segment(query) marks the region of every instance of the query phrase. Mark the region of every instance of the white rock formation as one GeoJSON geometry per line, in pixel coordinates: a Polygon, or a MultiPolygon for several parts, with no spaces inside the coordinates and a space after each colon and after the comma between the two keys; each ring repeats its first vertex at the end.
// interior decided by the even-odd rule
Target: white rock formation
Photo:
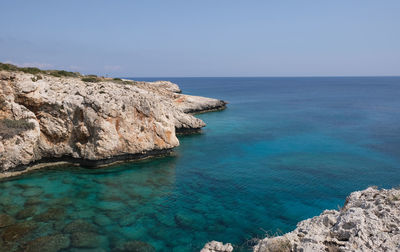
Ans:
{"type": "Polygon", "coordinates": [[[212,241],[208,243],[204,246],[204,248],[199,252],[231,252],[233,251],[233,247],[230,243],[224,244],[222,242],[212,241]]]}
{"type": "Polygon", "coordinates": [[[24,169],[36,161],[56,158],[85,161],[99,161],[86,163],[94,165],[119,159],[128,158],[132,159],[146,155],[159,153],[179,145],[175,130],[198,129],[205,126],[204,122],[186,112],[225,108],[225,102],[219,100],[200,97],[196,97],[179,94],[180,90],[178,86],[170,82],[161,81],[152,83],[138,82],[114,81],[110,79],[103,79],[99,83],[83,82],[80,78],[70,77],[55,77],[43,74],[42,79],[36,80],[33,75],[20,72],[8,72],[2,71],[0,77],[0,172],[14,171],[20,169],[24,169]]]}
{"type": "Polygon", "coordinates": [[[371,187],[363,191],[358,191],[354,192],[348,197],[344,206],[341,210],[326,210],[320,215],[300,222],[295,230],[282,236],[262,239],[254,248],[254,252],[281,251],[349,251],[400,251],[400,189],[381,190],[371,187]]]}

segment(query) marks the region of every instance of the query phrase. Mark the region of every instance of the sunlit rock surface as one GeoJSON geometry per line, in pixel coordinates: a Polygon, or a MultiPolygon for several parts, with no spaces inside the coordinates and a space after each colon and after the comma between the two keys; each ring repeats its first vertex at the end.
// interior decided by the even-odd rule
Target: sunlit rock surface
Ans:
{"type": "Polygon", "coordinates": [[[295,230],[282,236],[262,239],[254,248],[254,251],[260,252],[269,251],[400,251],[400,189],[380,190],[371,187],[363,191],[357,191],[350,194],[344,206],[341,210],[326,210],[320,215],[300,222],[295,230]]]}
{"type": "Polygon", "coordinates": [[[83,82],[80,78],[68,77],[55,77],[47,75],[42,75],[42,79],[36,80],[33,75],[20,72],[8,72],[2,71],[0,75],[0,172],[9,172],[24,169],[36,161],[58,158],[84,161],[89,165],[97,165],[121,159],[130,159],[159,153],[180,145],[176,135],[176,130],[186,130],[199,129],[205,126],[204,122],[187,113],[224,108],[226,103],[219,100],[180,94],[180,90],[177,85],[166,81],[160,81],[151,83],[128,81],[121,82],[110,79],[104,79],[100,82],[83,82]]]}

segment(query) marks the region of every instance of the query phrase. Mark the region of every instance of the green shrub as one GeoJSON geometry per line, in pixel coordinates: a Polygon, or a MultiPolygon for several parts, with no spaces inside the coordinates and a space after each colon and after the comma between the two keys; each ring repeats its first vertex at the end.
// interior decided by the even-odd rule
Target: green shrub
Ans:
{"type": "Polygon", "coordinates": [[[51,70],[49,71],[48,71],[50,75],[57,77],[78,77],[79,75],[78,73],[66,71],[64,70],[51,70]]]}
{"type": "Polygon", "coordinates": [[[20,68],[19,70],[25,73],[36,74],[44,72],[38,68],[34,67],[27,67],[25,68],[20,68]]]}
{"type": "Polygon", "coordinates": [[[0,121],[2,124],[9,128],[20,129],[27,130],[31,130],[35,128],[35,124],[31,122],[30,122],[26,119],[13,120],[9,119],[4,119],[0,121]]]}
{"type": "Polygon", "coordinates": [[[21,132],[34,129],[35,128],[35,124],[31,122],[30,122],[26,119],[13,120],[11,119],[3,119],[1,120],[0,121],[0,135],[4,138],[10,138],[21,133],[21,132]]]}
{"type": "Polygon", "coordinates": [[[13,71],[18,71],[18,67],[14,65],[10,64],[0,63],[0,70],[13,71]]]}
{"type": "Polygon", "coordinates": [[[82,75],[78,72],[71,72],[63,70],[42,70],[38,68],[34,67],[19,67],[11,64],[1,63],[0,64],[0,70],[13,71],[21,71],[25,73],[29,73],[35,75],[42,74],[46,74],[51,75],[57,77],[78,77],[82,75]]]}
{"type": "Polygon", "coordinates": [[[113,78],[114,81],[122,81],[122,79],[120,78],[113,78]]]}
{"type": "Polygon", "coordinates": [[[99,82],[100,80],[96,77],[92,77],[86,76],[88,77],[82,77],[81,80],[85,82],[99,82]]]}

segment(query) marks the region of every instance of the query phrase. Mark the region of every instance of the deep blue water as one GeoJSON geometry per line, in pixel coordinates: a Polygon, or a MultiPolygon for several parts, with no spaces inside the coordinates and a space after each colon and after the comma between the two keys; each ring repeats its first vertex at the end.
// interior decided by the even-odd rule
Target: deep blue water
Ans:
{"type": "MultiPolygon", "coordinates": [[[[286,232],[295,228],[297,222],[318,214],[325,209],[334,209],[343,204],[347,195],[354,190],[361,190],[372,184],[387,188],[400,185],[400,77],[336,77],[332,78],[166,78],[180,85],[184,93],[219,98],[229,102],[228,108],[223,111],[197,115],[208,124],[201,134],[180,137],[181,146],[176,149],[175,156],[123,164],[96,171],[78,168],[54,169],[32,173],[21,178],[0,183],[1,190],[0,209],[7,214],[14,215],[21,209],[39,199],[32,217],[19,220],[19,222],[34,220],[39,226],[31,235],[20,239],[19,244],[39,236],[65,232],[64,226],[75,219],[82,219],[96,226],[97,245],[108,251],[128,240],[139,240],[149,244],[159,251],[197,251],[208,241],[217,240],[242,245],[251,237],[261,237],[267,232],[286,232]],[[39,222],[36,216],[50,208],[62,208],[61,214],[52,220],[39,222]]],[[[156,80],[152,79],[134,78],[140,80],[156,80]]]]}

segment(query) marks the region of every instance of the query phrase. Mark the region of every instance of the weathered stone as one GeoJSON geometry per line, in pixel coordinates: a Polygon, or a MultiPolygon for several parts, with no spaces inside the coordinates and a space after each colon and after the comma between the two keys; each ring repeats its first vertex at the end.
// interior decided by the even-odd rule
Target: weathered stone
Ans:
{"type": "Polygon", "coordinates": [[[67,249],[70,245],[70,240],[68,236],[63,234],[55,234],[57,235],[53,235],[41,237],[31,241],[24,245],[24,251],[27,252],[56,252],[62,249],[67,249]]]}
{"type": "Polygon", "coordinates": [[[201,251],[202,252],[231,252],[233,251],[233,247],[230,243],[224,244],[222,242],[212,241],[208,243],[207,243],[201,251]]]}
{"type": "Polygon", "coordinates": [[[363,191],[357,191],[350,194],[341,210],[326,210],[320,215],[300,222],[295,230],[282,236],[262,239],[254,248],[254,251],[260,252],[269,251],[279,248],[283,251],[400,251],[400,189],[381,190],[371,187],[363,191]]]}
{"type": "MultiPolygon", "coordinates": [[[[2,152],[0,159],[0,171],[5,172],[17,167],[27,165],[43,158],[61,157],[66,156],[76,158],[75,161],[87,160],[86,165],[98,165],[115,160],[137,158],[145,155],[156,154],[163,150],[167,150],[179,145],[175,129],[199,129],[206,125],[200,120],[187,113],[224,108],[226,103],[220,100],[177,94],[181,91],[177,85],[169,82],[158,82],[152,83],[127,81],[123,83],[108,78],[96,83],[83,82],[80,78],[59,78],[43,74],[43,79],[34,82],[31,74],[17,72],[14,79],[7,81],[2,81],[0,88],[0,95],[5,95],[5,104],[0,112],[3,118],[7,118],[11,120],[22,120],[25,126],[20,129],[13,134],[3,133],[8,135],[0,140],[2,152]]],[[[37,195],[43,192],[26,188],[25,196],[37,195]]]]}

